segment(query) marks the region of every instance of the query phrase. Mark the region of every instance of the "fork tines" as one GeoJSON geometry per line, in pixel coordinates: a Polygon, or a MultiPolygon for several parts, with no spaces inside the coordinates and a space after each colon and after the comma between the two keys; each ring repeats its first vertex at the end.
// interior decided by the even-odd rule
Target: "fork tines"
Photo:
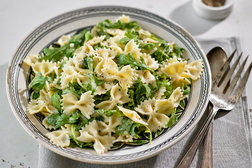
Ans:
{"type": "Polygon", "coordinates": [[[250,63],[250,64],[240,81],[239,85],[236,84],[238,84],[237,80],[238,81],[244,68],[248,58],[248,55],[245,59],[241,65],[239,69],[236,73],[233,79],[231,81],[231,78],[241,58],[242,54],[243,53],[240,54],[230,69],[229,70],[230,64],[237,50],[235,49],[233,52],[224,64],[220,69],[213,81],[213,89],[218,90],[225,94],[227,96],[231,96],[231,100],[232,98],[235,102],[238,100],[242,93],[244,89],[248,79],[252,67],[252,63],[250,63]],[[238,86],[235,91],[235,86],[238,86]],[[231,94],[234,92],[234,93],[232,96],[231,94]]]}

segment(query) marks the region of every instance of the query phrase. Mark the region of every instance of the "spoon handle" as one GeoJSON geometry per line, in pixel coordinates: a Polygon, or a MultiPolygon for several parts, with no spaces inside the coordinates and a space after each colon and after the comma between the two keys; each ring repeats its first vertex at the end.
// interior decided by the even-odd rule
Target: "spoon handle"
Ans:
{"type": "Polygon", "coordinates": [[[193,142],[188,150],[185,154],[180,162],[177,166],[177,168],[188,168],[190,165],[198,148],[206,134],[210,124],[214,118],[216,114],[219,109],[218,108],[214,106],[210,113],[209,113],[207,118],[199,131],[195,137],[193,141],[193,142]]]}
{"type": "Polygon", "coordinates": [[[204,141],[204,147],[203,156],[201,164],[201,168],[213,168],[213,156],[212,139],[213,123],[212,121],[210,125],[210,126],[204,141]]]}
{"type": "MultiPolygon", "coordinates": [[[[201,164],[201,168],[213,168],[213,148],[212,144],[213,136],[213,122],[211,122],[209,129],[207,133],[204,141],[203,156],[201,164]]],[[[211,105],[207,106],[209,107],[209,112],[212,108],[212,106],[211,105]]]]}

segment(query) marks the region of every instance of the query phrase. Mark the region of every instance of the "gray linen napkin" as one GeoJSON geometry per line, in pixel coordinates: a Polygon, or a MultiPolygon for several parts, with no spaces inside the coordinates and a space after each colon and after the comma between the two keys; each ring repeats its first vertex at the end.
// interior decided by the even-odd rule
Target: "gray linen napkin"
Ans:
{"type": "MultiPolygon", "coordinates": [[[[251,130],[249,118],[249,112],[247,108],[247,101],[244,93],[244,96],[235,107],[235,109],[228,113],[219,113],[214,121],[213,138],[213,147],[214,167],[217,168],[238,168],[236,167],[248,168],[252,167],[251,150],[251,130]]],[[[193,138],[195,132],[199,127],[203,120],[201,120],[197,127],[188,135],[179,142],[170,148],[156,156],[146,160],[122,165],[98,165],[79,162],[66,158],[54,153],[40,145],[39,150],[39,157],[38,168],[109,168],[118,168],[116,167],[125,168],[142,168],[140,167],[149,168],[160,168],[175,167],[178,163],[188,147],[193,138]]],[[[237,47],[239,54],[241,50],[239,44],[239,40],[236,38],[224,38],[222,39],[209,40],[197,39],[206,53],[212,48],[216,46],[222,46],[229,55],[237,47]]],[[[190,167],[200,167],[202,152],[202,145],[201,145],[190,167]]]]}

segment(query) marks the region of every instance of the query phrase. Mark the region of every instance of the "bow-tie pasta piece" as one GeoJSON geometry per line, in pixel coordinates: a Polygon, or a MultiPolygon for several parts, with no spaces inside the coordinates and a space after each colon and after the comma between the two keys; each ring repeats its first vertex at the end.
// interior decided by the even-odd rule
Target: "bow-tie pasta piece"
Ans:
{"type": "Polygon", "coordinates": [[[136,60],[139,61],[140,61],[141,51],[139,47],[133,39],[132,39],[125,45],[124,52],[127,56],[128,53],[131,53],[136,60]]]}
{"type": "Polygon", "coordinates": [[[151,84],[155,84],[156,82],[155,76],[151,74],[151,72],[147,70],[137,70],[136,73],[137,77],[139,77],[143,83],[151,84]]]}
{"type": "Polygon", "coordinates": [[[161,68],[161,72],[168,76],[169,78],[170,76],[172,80],[174,85],[177,86],[181,86],[182,84],[183,83],[188,84],[192,83],[186,78],[181,76],[182,73],[185,72],[185,68],[187,64],[187,62],[186,61],[182,62],[174,61],[174,59],[170,60],[172,61],[166,61],[169,63],[165,63],[163,67],[161,68]]]}
{"type": "Polygon", "coordinates": [[[74,53],[74,57],[82,58],[82,59],[86,57],[88,55],[90,55],[94,53],[94,49],[90,44],[86,43],[84,45],[77,49],[76,50],[74,53]]]}
{"type": "Polygon", "coordinates": [[[118,106],[119,110],[126,116],[135,122],[140,124],[148,126],[147,125],[149,124],[144,121],[142,119],[137,113],[136,111],[131,110],[124,108],[120,106],[118,106]]]}
{"type": "Polygon", "coordinates": [[[61,47],[67,44],[71,38],[70,35],[64,35],[62,36],[57,40],[56,44],[60,45],[61,47]]]}
{"type": "Polygon", "coordinates": [[[68,87],[68,84],[74,81],[74,82],[78,82],[79,85],[82,86],[82,83],[88,81],[89,81],[89,77],[86,74],[90,71],[86,69],[79,68],[79,66],[74,63],[74,59],[69,59],[65,64],[63,68],[63,72],[61,74],[61,88],[64,89],[68,87]]]}
{"type": "Polygon", "coordinates": [[[102,116],[104,117],[104,121],[98,121],[99,126],[100,130],[100,134],[103,135],[107,135],[112,136],[112,133],[114,133],[116,129],[116,127],[120,125],[121,123],[121,118],[114,115],[113,115],[109,117],[107,116],[102,116]]]}
{"type": "MultiPolygon", "coordinates": [[[[108,59],[105,59],[103,66],[102,70],[101,68],[102,74],[102,75],[105,79],[109,79],[114,80],[116,77],[118,71],[118,67],[116,63],[110,58],[106,58],[108,59]]],[[[99,66],[101,65],[96,65],[99,66]]]]}
{"type": "Polygon", "coordinates": [[[129,96],[127,95],[127,91],[121,87],[117,84],[113,86],[110,92],[110,96],[111,96],[109,100],[105,101],[102,102],[96,105],[97,108],[102,109],[112,109],[118,104],[123,104],[129,102],[130,100],[129,96]]]}
{"type": "Polygon", "coordinates": [[[192,80],[196,80],[199,79],[201,74],[202,74],[203,70],[203,61],[201,60],[197,60],[195,61],[190,63],[186,65],[185,70],[186,71],[181,74],[182,77],[191,78],[192,80]]]}
{"type": "Polygon", "coordinates": [[[43,62],[38,62],[32,65],[32,68],[35,73],[39,73],[40,72],[43,76],[47,76],[52,73],[56,73],[54,74],[58,75],[58,69],[56,63],[46,62],[48,61],[41,61],[43,62]]]}
{"type": "Polygon", "coordinates": [[[154,70],[157,70],[159,68],[159,64],[158,63],[155,59],[150,56],[150,54],[143,53],[141,56],[144,60],[145,64],[150,68],[154,70]]]}
{"type": "Polygon", "coordinates": [[[32,54],[28,56],[24,59],[23,63],[27,66],[31,67],[32,66],[36,63],[39,63],[39,60],[38,55],[32,54]]]}
{"type": "Polygon", "coordinates": [[[71,125],[67,124],[63,127],[62,125],[61,130],[54,131],[46,134],[46,136],[50,139],[50,143],[51,142],[57,146],[62,147],[68,147],[70,144],[70,129],[71,125]]]}
{"type": "Polygon", "coordinates": [[[123,52],[122,48],[118,47],[120,46],[114,45],[110,45],[110,47],[116,54],[117,55],[124,53],[123,52]]]}
{"type": "Polygon", "coordinates": [[[83,93],[80,98],[80,100],[74,95],[72,93],[68,93],[64,95],[63,96],[63,103],[62,103],[64,111],[67,115],[70,115],[77,110],[81,110],[80,111],[86,118],[90,119],[90,115],[93,114],[94,110],[94,104],[93,95],[90,94],[93,92],[89,91],[84,93],[83,93]]]}
{"type": "Polygon", "coordinates": [[[109,29],[108,28],[107,33],[114,36],[124,36],[125,32],[125,30],[117,29],[109,29]]]}
{"type": "Polygon", "coordinates": [[[118,18],[119,21],[120,19],[122,23],[126,23],[130,22],[130,17],[125,15],[122,15],[122,16],[118,18]]]}
{"type": "Polygon", "coordinates": [[[44,101],[39,99],[35,99],[37,100],[31,100],[28,105],[27,109],[30,114],[42,113],[43,114],[46,116],[47,116],[52,113],[56,113],[58,112],[57,109],[50,104],[46,104],[48,103],[44,101]]]}
{"type": "Polygon", "coordinates": [[[133,136],[129,134],[125,131],[126,132],[124,132],[120,135],[115,134],[114,136],[116,136],[116,138],[113,142],[113,143],[118,142],[133,142],[133,136]]]}
{"type": "MultiPolygon", "coordinates": [[[[28,105],[27,109],[30,114],[42,113],[45,116],[47,116],[51,114],[52,113],[56,113],[59,111],[52,105],[51,101],[50,96],[48,92],[50,92],[47,87],[46,87],[40,91],[40,97],[37,99],[36,100],[32,99],[28,104],[28,105]]],[[[46,86],[48,85],[48,82],[46,82],[46,86]]]]}
{"type": "Polygon", "coordinates": [[[114,84],[112,83],[114,82],[104,82],[104,83],[97,87],[94,93],[94,95],[99,95],[104,94],[112,88],[114,84]]]}
{"type": "Polygon", "coordinates": [[[142,114],[147,116],[148,117],[147,121],[149,129],[153,132],[155,132],[160,129],[163,128],[165,128],[167,123],[168,123],[169,119],[165,114],[159,113],[155,110],[155,104],[156,100],[154,99],[148,99],[150,100],[146,100],[139,105],[134,109],[138,112],[142,114]]]}
{"type": "Polygon", "coordinates": [[[116,76],[116,80],[117,79],[119,83],[122,88],[127,90],[127,88],[128,88],[133,84],[134,78],[134,71],[136,71],[129,66],[131,65],[126,65],[128,66],[124,66],[121,70],[117,72],[116,76]]]}
{"type": "Polygon", "coordinates": [[[164,99],[156,100],[156,104],[155,105],[156,109],[155,110],[160,113],[167,114],[165,115],[170,115],[176,107],[178,107],[180,100],[182,100],[183,96],[182,92],[181,91],[180,87],[179,87],[177,88],[176,88],[168,99],[164,99]]]}
{"type": "Polygon", "coordinates": [[[90,40],[85,43],[92,46],[94,46],[96,44],[101,43],[103,40],[104,42],[105,36],[96,36],[94,37],[90,40]]]}
{"type": "Polygon", "coordinates": [[[102,48],[98,48],[100,49],[97,49],[95,53],[97,54],[102,58],[110,58],[114,59],[117,54],[117,51],[116,51],[112,49],[102,48]]]}
{"type": "Polygon", "coordinates": [[[94,147],[95,151],[99,154],[102,154],[108,151],[113,144],[112,144],[114,140],[114,137],[107,135],[100,135],[99,130],[101,130],[101,128],[99,128],[99,126],[96,120],[95,120],[90,123],[90,124],[85,126],[81,131],[80,129],[80,136],[76,139],[82,142],[94,142],[94,147]]]}

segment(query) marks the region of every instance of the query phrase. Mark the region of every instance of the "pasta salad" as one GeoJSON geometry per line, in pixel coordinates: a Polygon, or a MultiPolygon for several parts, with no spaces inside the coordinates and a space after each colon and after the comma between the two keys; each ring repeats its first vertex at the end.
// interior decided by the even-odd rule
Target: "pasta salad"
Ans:
{"type": "Polygon", "coordinates": [[[69,147],[92,148],[99,154],[120,148],[126,145],[140,145],[148,143],[168,128],[173,126],[183,112],[191,87],[192,81],[199,79],[203,69],[202,60],[197,60],[189,63],[183,56],[184,49],[172,42],[168,42],[157,37],[148,31],[141,28],[136,21],[130,21],[130,17],[122,15],[115,23],[109,20],[101,21],[91,29],[87,28],[73,35],[64,35],[39,54],[27,56],[23,63],[31,69],[28,85],[30,96],[27,109],[29,114],[42,116],[42,125],[50,131],[46,135],[52,143],[60,147],[69,147]]]}

